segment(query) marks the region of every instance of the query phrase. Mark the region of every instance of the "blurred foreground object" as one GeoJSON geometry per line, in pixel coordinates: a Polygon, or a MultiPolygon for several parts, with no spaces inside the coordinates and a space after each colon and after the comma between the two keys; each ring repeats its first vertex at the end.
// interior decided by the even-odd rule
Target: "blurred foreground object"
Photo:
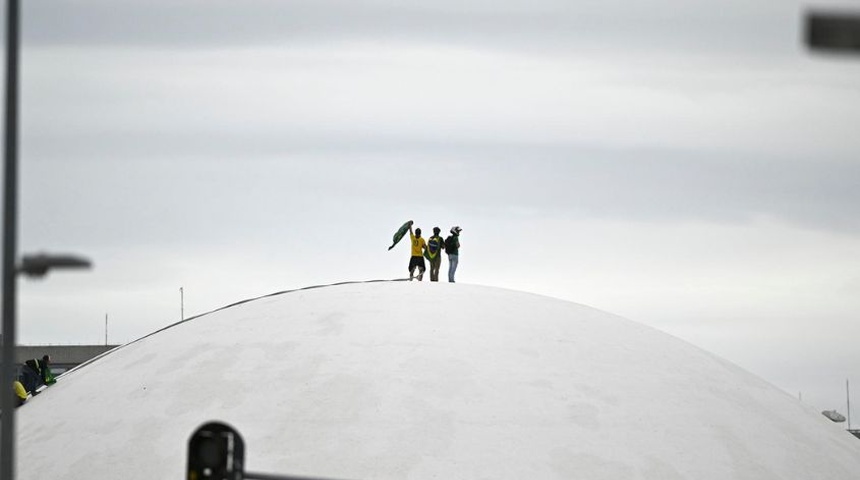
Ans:
{"type": "Polygon", "coordinates": [[[187,480],[326,480],[320,478],[244,472],[245,445],[242,436],[233,427],[221,422],[214,421],[203,424],[194,432],[189,440],[188,447],[187,480]]]}
{"type": "Polygon", "coordinates": [[[808,11],[805,20],[805,41],[808,47],[817,51],[839,53],[860,54],[860,12],[852,12],[832,10],[828,11],[808,11]]]}
{"type": "Polygon", "coordinates": [[[244,478],[244,441],[237,431],[228,425],[218,422],[209,422],[198,428],[189,439],[187,476],[188,480],[240,480],[244,478]]]}

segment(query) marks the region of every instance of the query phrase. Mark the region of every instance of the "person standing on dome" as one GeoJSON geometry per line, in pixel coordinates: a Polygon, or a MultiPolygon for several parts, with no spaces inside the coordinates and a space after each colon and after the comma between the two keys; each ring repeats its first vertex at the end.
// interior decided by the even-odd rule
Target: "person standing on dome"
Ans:
{"type": "Polygon", "coordinates": [[[444,241],[439,234],[441,230],[439,227],[434,227],[433,230],[434,235],[428,239],[425,254],[430,264],[430,282],[438,282],[439,278],[439,272],[441,264],[441,252],[444,246],[444,241]]]}
{"type": "Polygon", "coordinates": [[[413,280],[414,272],[416,268],[420,271],[419,272],[417,277],[418,281],[422,281],[424,272],[426,269],[426,265],[424,259],[424,252],[427,248],[425,240],[421,236],[421,228],[416,228],[413,233],[412,225],[412,221],[410,221],[409,228],[411,243],[411,256],[409,266],[409,271],[410,275],[409,280],[413,280]]]}
{"type": "Polygon", "coordinates": [[[462,230],[459,226],[454,226],[450,231],[451,235],[445,239],[445,250],[449,260],[448,279],[450,283],[455,283],[455,275],[458,264],[459,250],[460,246],[459,235],[462,230]]]}

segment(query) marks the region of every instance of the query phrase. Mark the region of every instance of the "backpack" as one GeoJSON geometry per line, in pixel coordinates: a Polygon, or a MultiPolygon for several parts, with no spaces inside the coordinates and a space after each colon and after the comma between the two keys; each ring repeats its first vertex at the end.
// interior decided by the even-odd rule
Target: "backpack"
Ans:
{"type": "Polygon", "coordinates": [[[446,253],[451,253],[457,250],[457,238],[453,235],[449,235],[445,240],[445,247],[446,253]]]}

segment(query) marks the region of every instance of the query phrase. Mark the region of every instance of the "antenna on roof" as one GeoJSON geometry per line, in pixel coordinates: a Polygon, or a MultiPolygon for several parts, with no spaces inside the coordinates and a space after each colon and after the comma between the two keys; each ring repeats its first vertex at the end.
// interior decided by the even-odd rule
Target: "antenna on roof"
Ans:
{"type": "Polygon", "coordinates": [[[851,430],[851,419],[850,400],[850,396],[849,379],[846,378],[846,392],[847,408],[847,412],[848,430],[851,430]]]}

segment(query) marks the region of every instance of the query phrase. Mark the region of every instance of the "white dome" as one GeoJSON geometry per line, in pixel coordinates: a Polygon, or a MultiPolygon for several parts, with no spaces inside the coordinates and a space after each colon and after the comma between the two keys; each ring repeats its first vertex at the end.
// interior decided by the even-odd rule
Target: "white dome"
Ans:
{"type": "Polygon", "coordinates": [[[565,301],[501,289],[446,283],[382,282],[307,289],[258,299],[192,319],[127,345],[63,376],[60,381],[19,410],[18,478],[24,480],[184,479],[189,435],[204,422],[217,419],[235,427],[245,439],[247,472],[354,479],[698,479],[860,479],[860,442],[821,415],[763,381],[718,358],[673,337],[607,313],[565,301]]]}

